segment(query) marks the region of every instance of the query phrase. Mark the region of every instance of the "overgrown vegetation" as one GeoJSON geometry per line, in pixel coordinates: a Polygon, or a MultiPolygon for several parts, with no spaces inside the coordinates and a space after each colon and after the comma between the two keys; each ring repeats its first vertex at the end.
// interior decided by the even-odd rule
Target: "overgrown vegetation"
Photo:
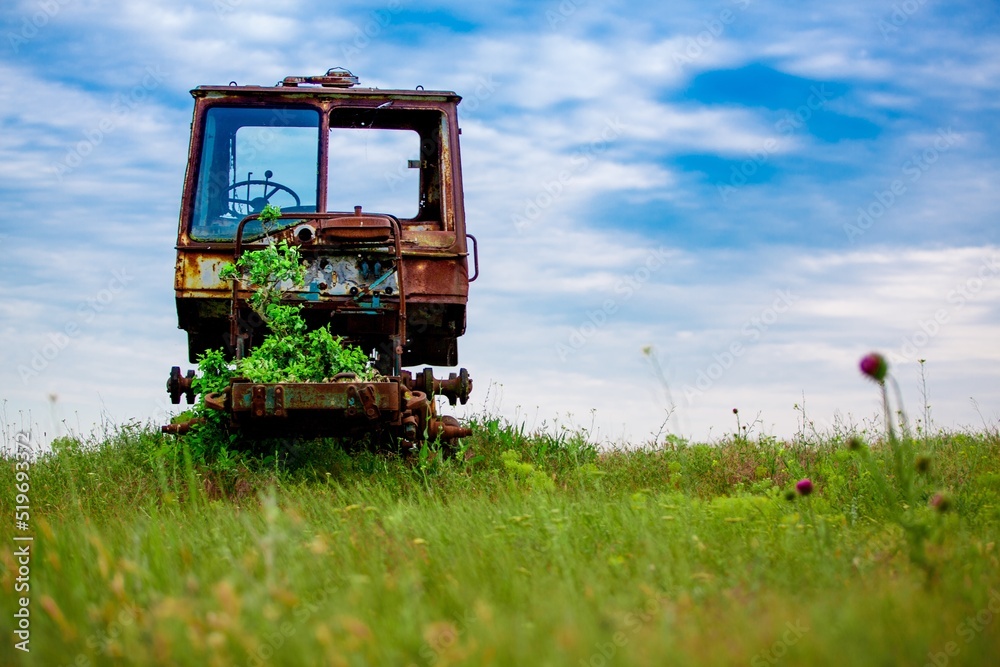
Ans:
{"type": "MultiPolygon", "coordinates": [[[[183,442],[138,425],[122,427],[99,442],[69,441],[31,466],[33,554],[31,564],[32,653],[20,654],[9,640],[0,645],[0,663],[35,665],[565,664],[688,664],[924,664],[940,653],[956,664],[993,664],[1000,651],[1000,563],[1000,436],[997,432],[928,434],[921,451],[933,461],[908,510],[927,525],[926,554],[935,576],[911,559],[909,540],[894,518],[906,499],[883,491],[899,481],[889,440],[861,431],[793,441],[737,436],[710,445],[674,440],[641,450],[599,451],[582,432],[532,433],[496,418],[480,417],[464,455],[446,457],[436,450],[419,460],[361,452],[350,456],[329,441],[303,441],[284,463],[249,458],[228,471],[195,463],[183,442]],[[805,477],[815,490],[804,498],[793,489],[805,477]],[[949,506],[934,504],[937,493],[948,494],[949,506]],[[865,446],[863,459],[850,442],[865,446]]],[[[10,619],[17,568],[12,541],[0,545],[1,614],[10,619]]],[[[14,464],[0,465],[0,514],[13,516],[14,464]]]]}
{"type": "MultiPolygon", "coordinates": [[[[226,265],[220,272],[221,279],[242,282],[250,291],[248,302],[254,312],[268,326],[268,333],[260,343],[239,360],[229,362],[223,349],[209,350],[199,358],[199,372],[193,387],[200,397],[191,415],[201,421],[189,437],[192,455],[201,463],[217,463],[228,468],[239,456],[236,450],[243,449],[238,434],[228,432],[225,415],[205,405],[205,395],[224,391],[232,378],[239,377],[261,383],[286,382],[331,382],[338,374],[350,373],[360,380],[376,380],[377,375],[364,351],[346,344],[331,333],[329,326],[309,330],[301,312],[304,305],[281,303],[288,288],[303,285],[305,270],[297,247],[283,241],[269,244],[263,249],[243,253],[235,264],[226,265]]],[[[267,205],[259,216],[265,229],[281,215],[278,207],[267,205]]]]}
{"type": "MultiPolygon", "coordinates": [[[[214,387],[234,376],[243,377],[255,382],[328,382],[341,373],[353,373],[360,379],[374,379],[376,375],[366,354],[358,348],[344,345],[341,339],[332,335],[329,325],[310,331],[301,315],[303,304],[282,304],[288,287],[303,285],[305,269],[297,247],[283,241],[268,244],[265,249],[243,253],[235,263],[224,266],[220,272],[221,279],[242,282],[251,290],[248,302],[254,312],[267,325],[269,332],[260,344],[230,367],[224,364],[221,350],[212,351],[203,357],[200,369],[214,387]]],[[[281,215],[278,207],[267,204],[259,217],[266,227],[281,215]]]]}

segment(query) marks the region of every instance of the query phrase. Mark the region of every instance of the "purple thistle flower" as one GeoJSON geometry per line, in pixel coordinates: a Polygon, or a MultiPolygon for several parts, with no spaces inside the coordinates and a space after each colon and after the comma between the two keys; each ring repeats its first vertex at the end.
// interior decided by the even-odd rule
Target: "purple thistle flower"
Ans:
{"type": "Polygon", "coordinates": [[[946,494],[938,491],[931,499],[929,504],[939,512],[945,513],[951,509],[951,498],[946,494]]]}
{"type": "Polygon", "coordinates": [[[806,496],[811,494],[814,488],[813,484],[809,478],[806,478],[799,481],[796,485],[796,489],[799,494],[803,496],[806,496]]]}
{"type": "Polygon", "coordinates": [[[883,383],[888,371],[888,365],[886,360],[881,354],[873,352],[863,357],[860,363],[861,372],[879,383],[883,383]]]}

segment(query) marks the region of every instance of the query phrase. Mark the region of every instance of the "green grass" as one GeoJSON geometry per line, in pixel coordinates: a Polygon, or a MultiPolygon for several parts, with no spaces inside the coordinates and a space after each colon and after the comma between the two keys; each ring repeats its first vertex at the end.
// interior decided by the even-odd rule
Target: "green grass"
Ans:
{"type": "MultiPolygon", "coordinates": [[[[1000,652],[1000,570],[1000,436],[996,433],[938,433],[915,444],[931,458],[930,470],[917,476],[915,507],[894,495],[893,460],[887,446],[872,442],[869,462],[847,448],[847,434],[794,442],[734,437],[708,446],[676,441],[657,449],[599,453],[581,433],[531,434],[494,419],[482,419],[462,456],[447,459],[433,451],[412,460],[361,452],[350,457],[330,443],[293,443],[263,462],[236,459],[209,467],[191,465],[174,438],[134,425],[119,428],[102,442],[64,448],[31,466],[30,655],[17,651],[9,631],[0,642],[0,665],[415,665],[912,664],[997,664],[1000,652]],[[925,562],[918,562],[905,521],[923,527],[925,562]],[[799,478],[810,477],[817,488],[811,496],[785,498],[799,478]],[[950,498],[950,512],[939,512],[928,503],[941,490],[950,498]]],[[[16,543],[6,536],[0,544],[0,618],[10,628],[16,604],[16,543]]],[[[14,534],[15,463],[0,464],[0,507],[4,535],[14,534]]]]}

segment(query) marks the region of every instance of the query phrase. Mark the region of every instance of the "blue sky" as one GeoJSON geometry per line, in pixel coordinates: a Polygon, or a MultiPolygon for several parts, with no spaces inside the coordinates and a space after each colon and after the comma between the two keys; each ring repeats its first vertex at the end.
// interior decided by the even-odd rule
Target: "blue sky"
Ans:
{"type": "Polygon", "coordinates": [[[347,66],[368,86],[456,90],[461,96],[467,218],[480,243],[481,277],[473,286],[460,360],[477,381],[468,412],[502,414],[534,428],[586,427],[601,441],[643,443],[661,432],[712,439],[734,429],[733,407],[756,431],[786,437],[804,429],[877,424],[877,391],[858,374],[857,361],[871,349],[889,354],[911,418],[923,417],[922,360],[933,424],[951,428],[995,426],[1000,418],[1000,131],[1000,9],[993,3],[920,0],[842,3],[517,1],[474,4],[455,1],[338,2],[17,0],[0,7],[0,358],[0,395],[8,423],[29,422],[51,435],[67,428],[87,432],[93,423],[161,420],[168,408],[162,388],[169,367],[186,361],[184,334],[177,330],[172,291],[173,247],[191,114],[190,89],[201,84],[260,83],[347,66]]]}

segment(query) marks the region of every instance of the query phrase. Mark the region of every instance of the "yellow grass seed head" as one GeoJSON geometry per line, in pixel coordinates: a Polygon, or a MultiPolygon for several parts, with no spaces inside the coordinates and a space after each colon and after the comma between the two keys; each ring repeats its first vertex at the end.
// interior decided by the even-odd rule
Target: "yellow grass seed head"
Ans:
{"type": "Polygon", "coordinates": [[[308,547],[311,553],[318,556],[324,555],[329,552],[329,547],[322,535],[317,535],[308,543],[308,547]]]}
{"type": "Polygon", "coordinates": [[[217,583],[213,588],[213,593],[220,607],[233,617],[238,617],[241,611],[242,601],[232,584],[229,580],[224,580],[217,583]]]}
{"type": "Polygon", "coordinates": [[[75,627],[70,624],[54,599],[50,596],[46,595],[42,595],[40,599],[40,603],[44,611],[50,616],[60,629],[64,640],[69,641],[75,640],[78,634],[75,627]]]}
{"type": "Polygon", "coordinates": [[[120,570],[115,572],[110,583],[109,587],[112,592],[119,601],[124,602],[125,600],[125,585],[123,573],[120,570]]]}
{"type": "Polygon", "coordinates": [[[459,633],[454,623],[447,621],[438,621],[430,624],[425,627],[423,631],[423,636],[428,646],[437,654],[445,652],[452,648],[459,641],[459,633]]]}
{"type": "Polygon", "coordinates": [[[88,537],[88,541],[93,545],[97,554],[97,561],[98,569],[103,579],[107,579],[110,572],[110,559],[108,553],[99,536],[95,533],[91,533],[88,537]]]}

